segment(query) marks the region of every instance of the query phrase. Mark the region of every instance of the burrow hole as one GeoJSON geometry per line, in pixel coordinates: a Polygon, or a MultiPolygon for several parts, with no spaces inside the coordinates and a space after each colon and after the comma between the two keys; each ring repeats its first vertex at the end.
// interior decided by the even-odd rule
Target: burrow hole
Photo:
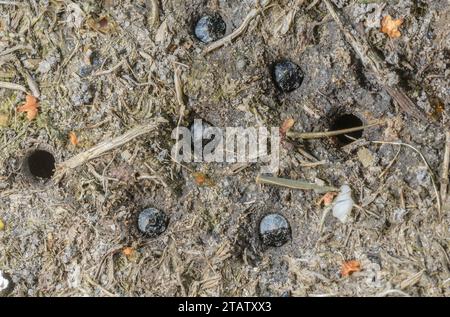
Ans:
{"type": "Polygon", "coordinates": [[[26,157],[25,162],[31,175],[32,176],[39,179],[43,179],[48,180],[53,176],[55,169],[55,159],[53,154],[45,150],[38,149],[33,151],[26,157]]]}
{"type": "MultiPolygon", "coordinates": [[[[345,114],[337,117],[332,124],[331,129],[332,131],[339,130],[348,129],[358,127],[364,125],[361,119],[355,115],[351,114],[345,114]]],[[[359,130],[361,131],[356,131],[345,134],[341,134],[335,137],[339,145],[342,146],[352,143],[356,139],[361,138],[363,134],[363,130],[359,130]]]]}

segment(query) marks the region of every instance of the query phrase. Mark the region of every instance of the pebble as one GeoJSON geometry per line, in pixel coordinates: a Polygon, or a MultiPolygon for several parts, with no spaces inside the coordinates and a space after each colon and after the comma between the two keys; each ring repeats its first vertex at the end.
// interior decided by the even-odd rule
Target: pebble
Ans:
{"type": "Polygon", "coordinates": [[[291,92],[295,90],[301,86],[304,76],[303,72],[298,65],[289,61],[283,61],[275,64],[273,68],[273,78],[276,84],[281,91],[286,92],[291,92]]]}
{"type": "Polygon", "coordinates": [[[213,15],[207,15],[200,18],[196,24],[195,29],[195,35],[197,39],[206,44],[216,41],[224,36],[226,32],[226,24],[223,20],[221,16],[217,14],[213,15]]]}
{"type": "Polygon", "coordinates": [[[291,239],[291,229],[289,224],[285,217],[281,215],[276,213],[272,213],[267,215],[261,220],[259,228],[260,237],[264,245],[268,246],[279,247],[283,245],[291,239]]]}
{"type": "Polygon", "coordinates": [[[147,208],[142,211],[139,215],[138,220],[138,229],[144,234],[149,237],[155,237],[161,234],[166,230],[169,220],[167,216],[164,212],[154,208],[147,208]]]}

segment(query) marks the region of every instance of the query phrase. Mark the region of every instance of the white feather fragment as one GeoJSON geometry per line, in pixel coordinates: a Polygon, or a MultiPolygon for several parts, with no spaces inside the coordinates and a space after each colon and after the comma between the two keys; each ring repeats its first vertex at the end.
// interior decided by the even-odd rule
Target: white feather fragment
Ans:
{"type": "Polygon", "coordinates": [[[340,191],[338,195],[335,199],[332,211],[333,212],[333,216],[337,218],[343,223],[347,221],[353,207],[354,203],[354,202],[351,195],[351,189],[348,185],[345,185],[341,186],[340,191]]]}
{"type": "Polygon", "coordinates": [[[0,292],[7,289],[9,285],[10,281],[6,278],[3,276],[3,272],[1,270],[0,273],[0,292]]]}

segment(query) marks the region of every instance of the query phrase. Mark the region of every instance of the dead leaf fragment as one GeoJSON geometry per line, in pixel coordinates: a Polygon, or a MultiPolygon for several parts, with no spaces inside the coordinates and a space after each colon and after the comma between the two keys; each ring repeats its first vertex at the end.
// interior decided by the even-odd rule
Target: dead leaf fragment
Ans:
{"type": "Polygon", "coordinates": [[[23,112],[27,113],[27,118],[30,122],[31,121],[37,117],[38,111],[39,106],[37,98],[31,95],[27,95],[25,104],[24,104],[16,110],[20,113],[23,112]]]}
{"type": "Polygon", "coordinates": [[[71,143],[73,146],[77,146],[79,143],[79,141],[77,135],[73,131],[69,133],[69,139],[71,143]]]}
{"type": "Polygon", "coordinates": [[[122,251],[123,254],[127,257],[131,257],[134,253],[134,249],[131,247],[125,247],[122,251]]]}
{"type": "Polygon", "coordinates": [[[193,176],[196,183],[200,186],[213,186],[214,184],[212,180],[205,174],[200,172],[196,172],[191,175],[193,176]]]}
{"type": "Polygon", "coordinates": [[[290,118],[287,118],[283,123],[280,129],[280,131],[282,134],[286,134],[293,126],[295,122],[294,119],[290,118]]]}
{"type": "Polygon", "coordinates": [[[5,227],[5,226],[4,222],[0,219],[0,231],[3,231],[5,227]]]}
{"type": "Polygon", "coordinates": [[[324,207],[325,205],[326,207],[331,205],[334,199],[334,197],[338,194],[335,192],[328,192],[318,201],[317,205],[319,205],[319,206],[323,203],[324,207]]]}
{"type": "Polygon", "coordinates": [[[391,16],[387,15],[388,16],[384,16],[381,22],[381,32],[387,34],[391,39],[398,38],[402,35],[398,29],[403,23],[403,18],[397,19],[393,19],[391,16]]]}
{"type": "Polygon", "coordinates": [[[351,260],[343,263],[341,270],[341,275],[342,277],[346,277],[350,275],[355,272],[359,272],[361,269],[361,265],[359,261],[355,260],[351,260]]]}

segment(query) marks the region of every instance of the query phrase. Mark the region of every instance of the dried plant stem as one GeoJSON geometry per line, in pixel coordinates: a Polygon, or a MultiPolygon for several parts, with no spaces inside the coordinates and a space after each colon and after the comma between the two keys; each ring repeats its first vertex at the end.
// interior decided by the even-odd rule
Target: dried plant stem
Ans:
{"type": "Polygon", "coordinates": [[[4,56],[15,52],[16,51],[21,50],[25,50],[32,51],[33,49],[31,45],[16,45],[16,46],[6,49],[0,52],[0,56],[4,56]]]}
{"type": "MultiPolygon", "coordinates": [[[[185,110],[185,96],[183,90],[183,84],[181,78],[181,70],[179,66],[180,65],[174,64],[174,82],[175,86],[176,98],[180,108],[179,109],[179,117],[178,119],[176,131],[177,137],[179,136],[179,128],[184,116],[185,110]]],[[[177,169],[178,171],[181,169],[181,165],[177,165],[177,169]]]]}
{"type": "Polygon", "coordinates": [[[260,2],[261,7],[252,9],[247,15],[241,25],[235,30],[230,34],[219,40],[210,44],[210,45],[205,48],[203,53],[206,54],[223,46],[228,43],[230,43],[236,38],[240,36],[247,28],[252,20],[267,8],[271,0],[264,0],[260,2]]]}
{"type": "Polygon", "coordinates": [[[157,27],[159,24],[160,19],[160,15],[159,11],[160,11],[159,5],[159,1],[157,0],[151,0],[151,9],[152,7],[151,16],[151,22],[154,27],[157,27]]]}
{"type": "Polygon", "coordinates": [[[28,93],[25,87],[21,85],[13,83],[5,82],[0,81],[0,88],[7,89],[16,90],[21,91],[25,93],[28,93]]]}
{"type": "Polygon", "coordinates": [[[99,157],[107,152],[117,148],[137,138],[138,137],[153,131],[157,129],[160,124],[167,122],[164,118],[156,118],[152,123],[140,125],[131,129],[124,134],[110,140],[104,141],[89,149],[59,164],[58,169],[62,170],[73,169],[84,164],[89,161],[95,158],[99,157]]]}
{"type": "Polygon", "coordinates": [[[121,67],[125,65],[127,61],[124,59],[117,64],[111,68],[107,70],[99,71],[95,73],[92,75],[90,76],[92,77],[106,75],[112,73],[121,67]]]}
{"type": "Polygon", "coordinates": [[[338,189],[334,187],[330,186],[324,186],[306,182],[302,181],[287,179],[269,176],[258,175],[256,179],[256,183],[261,184],[273,185],[295,189],[310,190],[314,190],[319,193],[323,193],[333,191],[337,191],[338,189]]]}
{"type": "Polygon", "coordinates": [[[442,202],[445,203],[447,197],[448,185],[449,181],[448,179],[449,175],[450,153],[450,131],[446,131],[445,136],[446,136],[445,147],[444,157],[443,161],[442,168],[440,183],[441,184],[440,191],[442,202]]]}
{"type": "Polygon", "coordinates": [[[414,147],[412,145],[400,142],[375,141],[370,141],[371,143],[378,144],[389,144],[393,145],[404,146],[409,148],[418,153],[422,160],[425,164],[429,171],[431,175],[431,180],[436,197],[437,203],[437,207],[439,216],[441,216],[441,200],[437,186],[435,179],[435,175],[432,170],[426,159],[420,151],[414,147]]]}
{"type": "Polygon", "coordinates": [[[8,5],[21,6],[25,5],[25,4],[19,1],[5,0],[0,0],[0,5],[8,5]]]}
{"type": "Polygon", "coordinates": [[[337,24],[347,41],[356,53],[365,67],[369,69],[374,74],[378,81],[397,103],[402,110],[415,117],[421,120],[428,120],[422,112],[404,92],[402,89],[395,85],[389,84],[388,78],[395,77],[396,74],[393,74],[384,63],[371,48],[366,39],[360,36],[349,26],[344,25],[341,18],[334,8],[333,4],[328,0],[323,0],[330,14],[337,24]]]}
{"type": "Polygon", "coordinates": [[[340,135],[354,132],[366,129],[370,127],[375,126],[381,124],[380,122],[374,122],[367,125],[351,128],[339,130],[332,131],[318,132],[301,132],[289,131],[285,134],[290,138],[305,139],[310,139],[325,138],[340,135]]]}

